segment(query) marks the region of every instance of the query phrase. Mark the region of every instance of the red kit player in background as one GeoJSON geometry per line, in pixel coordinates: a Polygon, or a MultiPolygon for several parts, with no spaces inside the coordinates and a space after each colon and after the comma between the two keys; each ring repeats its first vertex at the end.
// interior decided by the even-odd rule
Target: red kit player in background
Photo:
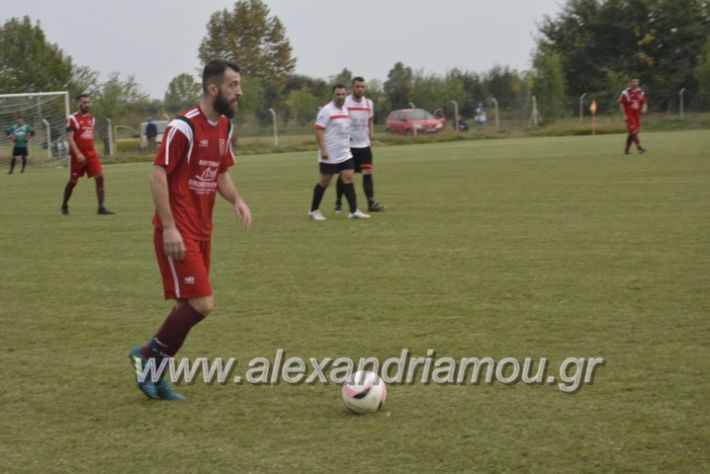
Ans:
{"type": "Polygon", "coordinates": [[[100,158],[94,147],[94,139],[95,119],[90,112],[90,95],[82,94],[77,97],[78,111],[68,117],[66,127],[67,135],[70,151],[70,178],[65,188],[61,211],[64,216],[69,214],[68,202],[77,183],[79,178],[86,174],[90,177],[95,179],[99,215],[108,215],[115,214],[104,207],[104,184],[103,173],[100,158]]]}
{"type": "Polygon", "coordinates": [[[161,145],[157,153],[150,179],[150,184],[156,211],[153,221],[155,250],[162,278],[165,299],[175,300],[176,304],[155,335],[145,346],[134,348],[130,355],[131,362],[137,374],[138,387],[149,399],[182,400],[183,396],[175,393],[165,373],[156,383],[150,377],[141,381],[141,375],[149,360],[154,359],[155,367],[160,367],[163,360],[174,356],[183,344],[190,330],[210,313],[214,304],[209,278],[212,213],[217,192],[232,205],[236,215],[248,230],[252,219],[250,210],[237,191],[228,170],[236,162],[231,146],[233,131],[230,119],[236,114],[234,105],[242,95],[239,65],[216,59],[205,66],[202,79],[203,96],[199,104],[172,121],[166,129],[161,145]]]}
{"type": "Polygon", "coordinates": [[[633,78],[629,88],[625,89],[621,94],[618,101],[621,110],[627,125],[628,133],[625,150],[625,154],[629,154],[632,143],[636,144],[637,149],[640,154],[646,153],[646,149],[640,145],[638,136],[640,131],[640,123],[641,115],[647,113],[647,98],[645,93],[639,86],[639,78],[633,78]]]}

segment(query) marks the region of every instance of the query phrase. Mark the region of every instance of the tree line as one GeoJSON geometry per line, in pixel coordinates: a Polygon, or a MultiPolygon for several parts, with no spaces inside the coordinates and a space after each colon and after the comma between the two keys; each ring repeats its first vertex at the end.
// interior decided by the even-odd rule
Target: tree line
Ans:
{"type": "MultiPolygon", "coordinates": [[[[544,18],[539,27],[531,69],[521,71],[498,65],[485,72],[453,69],[442,75],[415,70],[399,61],[393,65],[384,81],[368,78],[368,95],[376,105],[378,123],[392,109],[415,106],[432,111],[438,108],[449,117],[453,115],[453,100],[464,117],[472,116],[479,101],[487,104],[494,96],[502,109],[519,110],[529,106],[531,96],[536,96],[543,114],[552,117],[577,113],[577,97],[583,94],[607,99],[609,110],[631,76],[639,77],[652,99],[651,106],[656,110],[667,110],[673,106],[680,90],[685,88],[686,106],[710,106],[710,3],[706,0],[567,0],[557,16],[544,18]]],[[[241,65],[245,94],[240,103],[240,120],[253,120],[266,126],[271,119],[269,108],[275,109],[283,121],[300,125],[311,123],[318,107],[330,99],[330,86],[338,82],[348,84],[357,73],[346,68],[328,79],[295,74],[296,61],[283,24],[262,0],[238,0],[232,8],[214,12],[206,26],[206,34],[197,48],[197,56],[203,64],[213,58],[233,60],[241,65]]],[[[148,116],[172,115],[192,104],[202,94],[198,76],[185,71],[168,82],[163,100],[151,100],[132,75],[124,78],[115,72],[99,83],[98,72],[87,66],[79,66],[58,45],[48,42],[39,23],[26,17],[8,19],[0,28],[0,90],[4,93],[67,90],[73,95],[91,91],[96,116],[126,123],[138,123],[148,116]]]]}

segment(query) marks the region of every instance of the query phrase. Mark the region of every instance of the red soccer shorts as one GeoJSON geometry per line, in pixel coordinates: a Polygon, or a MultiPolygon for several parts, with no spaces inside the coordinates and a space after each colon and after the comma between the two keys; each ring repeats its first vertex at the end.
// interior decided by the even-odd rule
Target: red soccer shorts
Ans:
{"type": "Polygon", "coordinates": [[[634,134],[638,133],[640,130],[640,118],[639,116],[631,115],[627,115],[627,128],[629,133],[634,134]]]}
{"type": "Polygon", "coordinates": [[[185,248],[185,254],[183,259],[178,261],[166,256],[163,247],[162,229],[155,228],[154,233],[154,244],[157,259],[162,278],[165,299],[190,299],[213,295],[209,280],[209,275],[211,244],[209,240],[205,241],[188,239],[183,236],[185,248]]]}
{"type": "Polygon", "coordinates": [[[79,162],[76,158],[72,157],[70,166],[71,168],[71,179],[77,179],[87,174],[91,178],[103,174],[101,162],[97,154],[86,154],[86,159],[83,163],[79,162]]]}

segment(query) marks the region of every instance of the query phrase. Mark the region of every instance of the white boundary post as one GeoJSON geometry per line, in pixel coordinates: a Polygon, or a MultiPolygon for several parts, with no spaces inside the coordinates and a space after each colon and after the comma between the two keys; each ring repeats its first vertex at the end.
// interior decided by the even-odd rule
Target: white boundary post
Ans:
{"type": "Polygon", "coordinates": [[[113,130],[112,123],[111,119],[107,118],[106,120],[108,125],[108,152],[109,156],[113,156],[114,149],[113,144],[113,130]]]}
{"type": "Polygon", "coordinates": [[[499,113],[498,102],[494,96],[490,99],[494,106],[495,114],[496,131],[499,131],[500,127],[499,113]]]}
{"type": "Polygon", "coordinates": [[[585,91],[579,98],[579,107],[580,119],[580,123],[584,122],[583,121],[584,109],[583,105],[584,101],[584,97],[585,98],[587,94],[585,91]]]}
{"type": "Polygon", "coordinates": [[[539,121],[539,115],[537,103],[536,96],[532,96],[532,109],[529,124],[530,127],[538,127],[539,121]]]}
{"type": "Polygon", "coordinates": [[[458,104],[455,100],[451,100],[451,102],[454,106],[455,121],[455,125],[456,131],[458,134],[460,130],[459,127],[459,117],[458,104]]]}
{"type": "Polygon", "coordinates": [[[52,159],[52,155],[51,134],[51,127],[49,121],[44,118],[42,120],[46,128],[47,138],[47,142],[48,158],[52,159]]]}
{"type": "Polygon", "coordinates": [[[271,108],[268,109],[272,117],[273,132],[274,140],[274,146],[278,147],[279,143],[278,142],[277,119],[275,109],[271,108]]]}

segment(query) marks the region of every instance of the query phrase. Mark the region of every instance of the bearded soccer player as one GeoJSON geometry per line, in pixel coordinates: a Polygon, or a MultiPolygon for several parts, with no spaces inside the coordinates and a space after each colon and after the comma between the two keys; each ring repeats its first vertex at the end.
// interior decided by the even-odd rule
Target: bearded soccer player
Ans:
{"type": "Polygon", "coordinates": [[[345,102],[347,93],[346,86],[341,84],[337,84],[332,88],[333,100],[321,108],[318,113],[315,125],[318,148],[318,156],[320,176],[318,183],[314,187],[311,207],[308,214],[314,221],[323,221],[327,219],[319,209],[322,198],[334,175],[338,174],[343,183],[344,193],[348,202],[350,211],[349,218],[354,219],[367,219],[371,216],[357,209],[356,198],[353,182],[353,173],[354,165],[350,148],[351,136],[351,120],[345,102]]]}
{"type": "Polygon", "coordinates": [[[234,105],[242,95],[239,65],[217,59],[206,65],[203,72],[203,96],[199,104],[173,120],[166,129],[164,137],[156,156],[150,178],[150,186],[156,211],[153,219],[155,251],[162,278],[165,299],[175,300],[175,306],[152,339],[145,346],[134,348],[129,355],[137,375],[138,388],[150,399],[183,400],[183,396],[175,392],[164,373],[155,383],[150,376],[141,381],[141,374],[149,361],[154,358],[155,367],[159,368],[164,359],[174,357],[183,344],[190,330],[212,311],[214,303],[209,277],[212,224],[212,213],[217,192],[232,205],[236,215],[248,230],[252,219],[250,210],[238,192],[228,170],[236,161],[230,144],[233,134],[231,120],[236,114],[234,105]]]}
{"type": "Polygon", "coordinates": [[[6,130],[6,134],[10,140],[14,142],[9,173],[7,174],[12,174],[16,164],[17,157],[22,157],[22,164],[21,173],[24,173],[27,164],[28,148],[28,143],[35,133],[32,127],[24,122],[24,118],[20,116],[16,119],[16,124],[6,130]]]}
{"type": "Polygon", "coordinates": [[[100,158],[94,147],[94,139],[95,119],[90,112],[90,94],[82,94],[77,97],[78,111],[68,117],[66,126],[67,138],[70,150],[70,178],[65,188],[61,211],[63,215],[69,215],[68,203],[79,178],[85,175],[95,180],[98,209],[97,214],[102,215],[110,215],[115,214],[104,207],[104,200],[105,194],[103,172],[100,158]]]}
{"type": "MultiPolygon", "coordinates": [[[[373,212],[383,211],[384,207],[375,201],[372,174],[372,167],[373,161],[371,147],[373,128],[374,109],[372,101],[363,95],[367,86],[363,77],[355,77],[352,81],[352,93],[346,98],[345,102],[351,121],[351,142],[350,146],[354,164],[354,173],[362,173],[363,188],[368,201],[368,211],[373,212]]],[[[342,213],[342,198],[344,191],[343,182],[339,179],[337,183],[337,195],[335,209],[336,213],[342,213]]]]}
{"type": "Polygon", "coordinates": [[[642,154],[646,152],[645,148],[641,146],[638,135],[640,131],[640,123],[641,115],[647,113],[647,98],[644,92],[639,86],[639,78],[633,78],[629,87],[622,92],[618,100],[621,111],[627,124],[628,133],[625,150],[625,154],[629,154],[632,142],[635,144],[639,153],[642,154]]]}

